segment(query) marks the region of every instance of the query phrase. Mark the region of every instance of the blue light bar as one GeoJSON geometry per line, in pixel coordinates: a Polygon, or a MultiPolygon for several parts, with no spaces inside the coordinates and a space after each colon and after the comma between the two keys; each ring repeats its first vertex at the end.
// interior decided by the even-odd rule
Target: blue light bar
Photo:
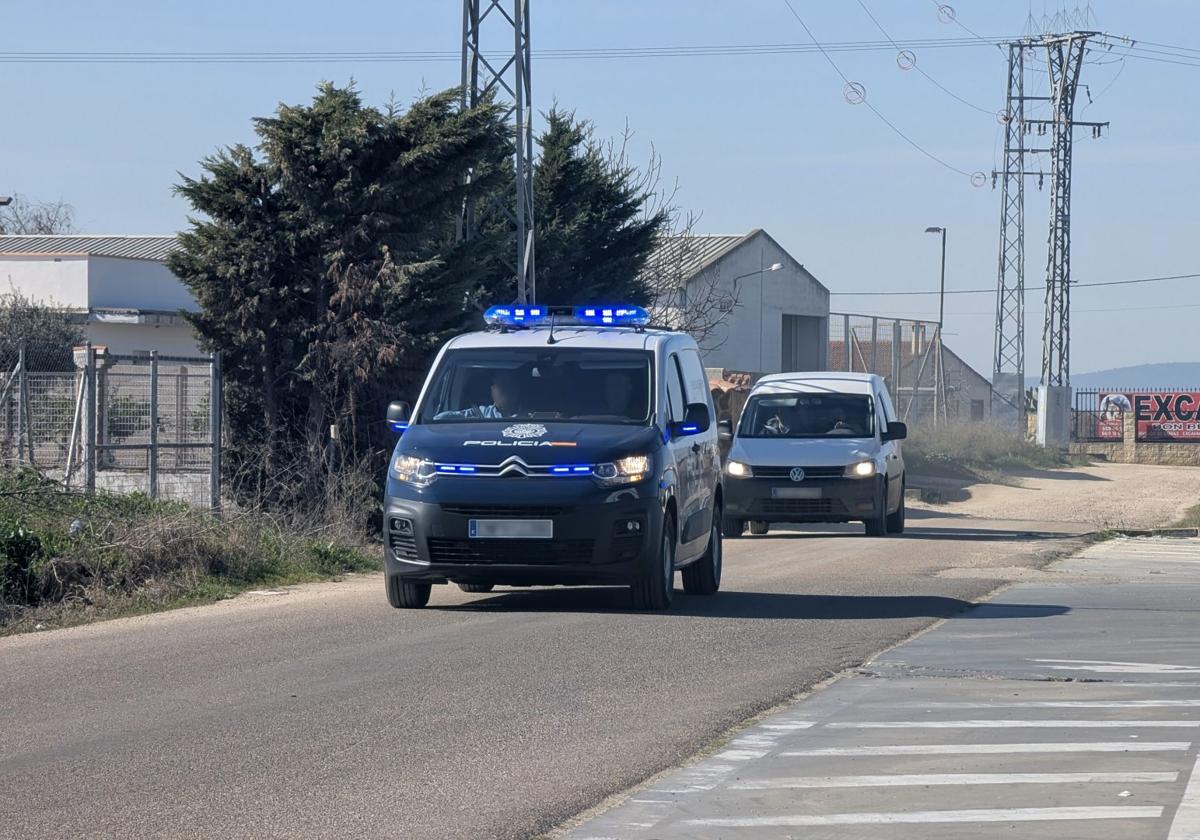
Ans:
{"type": "Polygon", "coordinates": [[[442,464],[440,463],[436,465],[436,472],[444,474],[466,474],[475,473],[477,468],[473,465],[449,464],[442,464]]]}
{"type": "Polygon", "coordinates": [[[549,311],[547,307],[541,306],[525,306],[513,305],[511,306],[492,306],[485,311],[484,319],[487,324],[495,326],[530,326],[549,323],[549,311]]]}
{"type": "Polygon", "coordinates": [[[550,467],[550,473],[554,475],[570,475],[591,474],[593,471],[593,466],[589,464],[584,464],[580,465],[563,465],[550,467]]]}
{"type": "Polygon", "coordinates": [[[392,431],[398,434],[403,434],[409,426],[409,423],[405,421],[390,421],[390,427],[392,431]]]}
{"type": "Polygon", "coordinates": [[[609,326],[644,326],[648,324],[650,319],[648,311],[641,307],[625,305],[615,306],[583,306],[575,308],[575,318],[579,323],[609,326]]]}

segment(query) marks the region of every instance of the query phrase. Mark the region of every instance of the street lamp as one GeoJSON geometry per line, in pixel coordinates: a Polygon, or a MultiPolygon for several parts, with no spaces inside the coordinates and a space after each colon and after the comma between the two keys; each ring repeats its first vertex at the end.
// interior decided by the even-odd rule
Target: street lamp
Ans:
{"type": "Polygon", "coordinates": [[[938,413],[938,401],[940,393],[942,413],[946,412],[945,398],[944,369],[942,334],[944,319],[945,276],[946,262],[946,237],[947,231],[946,227],[931,226],[926,228],[925,233],[940,234],[941,238],[941,263],[939,297],[939,310],[937,338],[936,376],[934,398],[934,420],[936,424],[938,413]]]}
{"type": "Polygon", "coordinates": [[[783,269],[782,263],[776,262],[767,267],[762,267],[758,270],[747,273],[734,278],[732,282],[736,285],[737,281],[751,276],[758,275],[760,280],[760,308],[759,337],[760,351],[759,374],[764,373],[763,366],[763,334],[764,300],[765,295],[763,277],[764,272],[773,272],[783,269]]]}
{"type": "Polygon", "coordinates": [[[11,204],[14,199],[10,196],[0,196],[0,207],[7,206],[11,204]]]}

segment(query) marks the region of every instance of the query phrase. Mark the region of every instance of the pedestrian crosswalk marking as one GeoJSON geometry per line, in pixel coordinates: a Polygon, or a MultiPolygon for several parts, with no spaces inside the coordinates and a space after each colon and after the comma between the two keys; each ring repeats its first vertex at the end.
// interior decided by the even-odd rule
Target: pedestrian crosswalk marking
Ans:
{"type": "Polygon", "coordinates": [[[784,751],[780,755],[786,757],[827,756],[936,755],[1005,754],[1095,752],[1148,752],[1187,751],[1192,746],[1190,742],[1123,742],[1064,742],[1030,743],[953,744],[880,745],[876,746],[834,747],[784,751]]]}
{"type": "Polygon", "coordinates": [[[1147,728],[1200,728],[1200,720],[1061,720],[1043,719],[1029,720],[985,719],[981,720],[920,721],[888,721],[832,722],[825,725],[830,728],[853,729],[894,729],[917,728],[973,729],[1014,728],[1124,728],[1128,729],[1147,728]]]}
{"type": "Polygon", "coordinates": [[[1123,784],[1173,782],[1178,779],[1178,772],[1063,772],[1059,773],[965,773],[943,774],[896,774],[798,777],[788,777],[741,781],[730,785],[730,789],[745,790],[927,786],[956,786],[1027,784],[1094,784],[1117,783],[1123,784]]]}
{"type": "Polygon", "coordinates": [[[1159,806],[1098,806],[1082,807],[1064,806],[1060,807],[897,812],[838,813],[821,815],[794,815],[763,817],[690,819],[682,824],[701,827],[754,828],[769,827],[811,827],[845,825],[888,824],[971,823],[1098,820],[1109,819],[1156,819],[1162,815],[1163,808],[1159,806]]]}

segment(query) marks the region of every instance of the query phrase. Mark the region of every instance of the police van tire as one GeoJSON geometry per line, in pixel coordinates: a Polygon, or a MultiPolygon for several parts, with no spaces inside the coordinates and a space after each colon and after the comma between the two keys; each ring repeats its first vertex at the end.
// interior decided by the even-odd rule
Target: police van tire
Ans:
{"type": "Polygon", "coordinates": [[[459,583],[458,586],[463,592],[470,593],[484,593],[491,592],[494,588],[494,584],[486,583],[459,583]]]}
{"type": "Polygon", "coordinates": [[[765,521],[751,521],[749,524],[749,530],[752,535],[763,535],[767,534],[769,530],[769,524],[765,521]]]}
{"type": "Polygon", "coordinates": [[[885,537],[888,533],[888,522],[889,518],[886,509],[886,503],[887,499],[885,479],[881,479],[877,482],[875,511],[877,511],[876,515],[864,521],[866,537],[885,537]]]}
{"type": "Polygon", "coordinates": [[[631,585],[631,597],[634,608],[641,610],[663,610],[669,607],[672,600],[674,584],[674,567],[675,547],[674,520],[669,515],[664,521],[660,548],[652,563],[652,567],[631,585]]]}
{"type": "Polygon", "coordinates": [[[425,607],[429,601],[432,587],[430,583],[411,582],[407,581],[400,575],[388,575],[386,581],[386,589],[389,602],[394,608],[412,609],[425,607]]]}
{"type": "Polygon", "coordinates": [[[739,538],[744,535],[746,524],[744,520],[728,516],[721,516],[721,526],[722,536],[726,538],[739,538]]]}
{"type": "Polygon", "coordinates": [[[719,590],[723,559],[721,530],[714,518],[708,547],[702,556],[682,570],[682,579],[684,592],[694,595],[713,595],[719,590]]]}
{"type": "Polygon", "coordinates": [[[895,512],[887,516],[887,531],[892,534],[902,534],[905,529],[906,512],[905,507],[905,497],[906,485],[902,480],[902,483],[899,506],[895,512]]]}

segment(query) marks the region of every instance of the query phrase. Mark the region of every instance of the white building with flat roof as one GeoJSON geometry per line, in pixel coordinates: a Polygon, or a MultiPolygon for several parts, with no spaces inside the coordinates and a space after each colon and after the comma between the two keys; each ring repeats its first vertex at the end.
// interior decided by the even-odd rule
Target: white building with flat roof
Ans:
{"type": "Polygon", "coordinates": [[[126,355],[156,350],[162,355],[193,356],[201,354],[192,330],[180,313],[197,311],[197,304],[181,281],[166,267],[165,259],[176,246],[176,236],[4,235],[0,237],[0,294],[15,292],[35,302],[71,311],[86,319],[87,337],[93,344],[107,346],[111,354],[126,355]]]}

